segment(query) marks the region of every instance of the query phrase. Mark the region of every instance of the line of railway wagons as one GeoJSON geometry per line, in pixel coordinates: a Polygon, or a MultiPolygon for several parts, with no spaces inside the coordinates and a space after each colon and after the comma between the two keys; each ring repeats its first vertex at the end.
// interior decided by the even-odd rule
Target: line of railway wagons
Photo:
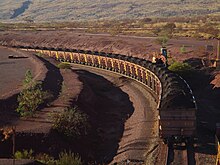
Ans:
{"type": "Polygon", "coordinates": [[[135,79],[141,83],[147,86],[155,98],[158,103],[159,117],[158,115],[159,123],[159,132],[160,136],[165,142],[172,141],[179,142],[191,139],[196,135],[196,106],[195,99],[189,86],[182,78],[171,72],[167,68],[162,65],[153,64],[149,61],[131,56],[127,56],[119,54],[114,54],[94,51],[94,52],[88,50],[88,51],[72,49],[64,49],[60,48],[56,49],[52,48],[28,47],[21,46],[15,47],[27,51],[31,51],[41,53],[46,55],[57,60],[67,62],[74,63],[91,66],[113,71],[135,79]]]}

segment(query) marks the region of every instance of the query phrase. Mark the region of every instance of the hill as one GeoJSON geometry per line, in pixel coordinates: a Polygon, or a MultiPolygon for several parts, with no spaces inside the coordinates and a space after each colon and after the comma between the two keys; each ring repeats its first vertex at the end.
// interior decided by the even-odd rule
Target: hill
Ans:
{"type": "Polygon", "coordinates": [[[220,0],[165,0],[167,1],[159,0],[119,0],[115,1],[111,0],[58,0],[16,0],[0,0],[0,21],[23,21],[27,20],[40,21],[63,21],[78,20],[111,19],[126,19],[132,18],[132,19],[148,17],[160,17],[183,16],[189,16],[209,14],[220,14],[220,0]]]}

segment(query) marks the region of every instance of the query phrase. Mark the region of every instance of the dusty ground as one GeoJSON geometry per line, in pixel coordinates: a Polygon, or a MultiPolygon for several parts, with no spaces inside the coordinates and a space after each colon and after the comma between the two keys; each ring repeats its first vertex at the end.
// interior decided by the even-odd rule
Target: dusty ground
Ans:
{"type": "Polygon", "coordinates": [[[22,82],[24,79],[26,71],[29,69],[32,71],[33,79],[41,81],[45,78],[47,70],[44,66],[42,62],[37,58],[31,54],[27,54],[20,51],[11,49],[3,48],[1,46],[1,56],[0,54],[2,66],[0,64],[1,70],[1,79],[0,84],[1,88],[0,107],[1,114],[0,121],[0,125],[7,125],[11,123],[13,121],[17,121],[18,117],[14,111],[16,107],[17,103],[17,96],[21,89],[22,91],[22,82]],[[20,57],[27,57],[29,58],[9,59],[8,60],[8,55],[12,55],[20,57]]]}
{"type": "MultiPolygon", "coordinates": [[[[155,144],[157,141],[157,123],[155,110],[156,104],[154,100],[146,101],[150,98],[145,88],[139,86],[137,82],[129,80],[118,75],[110,74],[103,72],[97,74],[96,72],[92,73],[90,68],[88,71],[81,70],[81,68],[77,67],[72,71],[68,70],[58,70],[44,59],[39,59],[43,61],[47,69],[46,76],[43,82],[44,88],[52,92],[57,91],[59,93],[53,102],[36,114],[34,118],[31,118],[19,120],[18,116],[13,115],[13,109],[4,112],[4,119],[7,119],[7,125],[16,125],[16,130],[17,132],[41,134],[44,133],[50,134],[51,122],[50,113],[63,111],[65,107],[77,104],[80,108],[88,114],[91,121],[92,130],[88,138],[82,142],[80,147],[76,144],[72,144],[77,152],[81,154],[85,160],[106,163],[111,161],[118,162],[124,161],[127,159],[143,162],[152,153],[152,149],[156,150],[155,144]],[[54,89],[50,86],[58,86],[54,89]],[[148,131],[149,127],[152,131],[148,131]],[[59,73],[61,76],[59,79],[59,73]],[[141,98],[140,100],[135,98],[141,98]],[[113,157],[117,154],[117,157],[113,157]],[[100,141],[102,142],[100,146],[100,141]]],[[[34,142],[28,139],[24,145],[24,136],[20,140],[20,136],[17,136],[18,149],[27,147],[27,143],[33,149],[39,152],[44,150],[39,148],[38,142],[34,142]]],[[[56,146],[49,153],[66,148],[67,144],[59,144],[60,148],[56,146]]],[[[3,143],[3,149],[5,146],[5,152],[0,154],[6,156],[11,153],[6,152],[8,149],[3,143]]],[[[50,60],[54,65],[58,64],[54,61],[50,60]]],[[[153,162],[155,161],[152,157],[149,161],[153,162]]],[[[27,139],[30,136],[25,135],[27,139]]]]}
{"type": "MultiPolygon", "coordinates": [[[[49,47],[54,47],[71,48],[87,50],[100,51],[118,53],[128,55],[137,56],[143,58],[149,58],[153,51],[159,52],[160,45],[155,43],[155,37],[116,36],[112,36],[107,34],[93,34],[71,31],[24,31],[10,31],[8,32],[0,32],[0,40],[2,44],[17,45],[35,45],[49,47]]],[[[167,46],[171,52],[171,56],[182,60],[187,59],[191,57],[195,57],[204,56],[205,45],[213,45],[216,50],[216,40],[200,40],[181,38],[183,39],[173,39],[169,40],[167,46]],[[185,54],[180,53],[180,47],[184,45],[185,47],[185,54]]],[[[214,50],[214,55],[216,55],[216,51],[214,50]]]]}
{"type": "MultiPolygon", "coordinates": [[[[49,128],[51,127],[49,113],[62,110],[66,107],[69,107],[72,103],[73,99],[77,97],[81,90],[80,83],[77,79],[77,75],[73,73],[68,70],[59,70],[55,65],[58,63],[55,61],[50,61],[54,64],[52,64],[43,58],[39,57],[35,57],[32,53],[18,52],[23,55],[27,56],[33,60],[36,65],[30,65],[33,63],[28,62],[29,68],[33,70],[35,75],[34,79],[42,81],[42,85],[44,90],[46,90],[53,95],[52,101],[49,107],[45,107],[44,110],[38,113],[32,118],[19,120],[18,116],[14,113],[14,108],[13,104],[16,104],[16,97],[13,101],[9,98],[16,96],[16,92],[19,92],[20,88],[17,91],[16,86],[13,86],[9,83],[12,81],[17,84],[21,86],[23,81],[26,70],[19,66],[15,68],[17,74],[14,77],[22,79],[19,81],[15,81],[13,76],[7,76],[7,72],[4,73],[6,78],[5,80],[9,85],[5,86],[9,91],[11,90],[15,95],[8,95],[9,99],[4,99],[0,100],[1,106],[1,111],[4,112],[1,116],[1,123],[4,123],[6,117],[7,119],[7,125],[16,125],[16,130],[19,132],[38,132],[45,133],[49,132],[49,128]],[[74,82],[74,85],[71,84],[74,82]]],[[[21,65],[25,68],[25,62],[21,61],[16,61],[21,65]]],[[[9,68],[16,67],[14,66],[9,66],[9,68]]]]}
{"type": "MultiPolygon", "coordinates": [[[[99,34],[95,35],[74,32],[58,31],[38,31],[34,32],[0,32],[0,41],[2,44],[17,45],[34,45],[52,47],[61,47],[82,49],[89,50],[94,50],[118,53],[136,56],[143,58],[150,59],[151,57],[151,52],[159,50],[159,46],[154,42],[155,38],[132,37],[120,36],[112,36],[99,34]]],[[[199,141],[199,147],[196,148],[196,156],[197,164],[209,164],[213,163],[215,151],[213,149],[213,139],[215,123],[219,122],[219,103],[218,105],[220,78],[218,72],[214,72],[211,70],[203,70],[201,75],[199,74],[195,76],[192,82],[190,82],[197,100],[199,107],[198,111],[199,127],[199,136],[202,137],[199,141]]],[[[205,54],[204,49],[205,49],[204,45],[210,44],[211,45],[215,45],[216,41],[199,41],[191,39],[173,39],[168,42],[168,47],[171,52],[172,57],[181,61],[194,57],[195,58],[209,58],[205,54]],[[185,45],[186,49],[186,53],[180,53],[180,46],[185,45]]],[[[87,72],[82,71],[78,71],[75,73],[81,76],[80,82],[85,83],[81,92],[81,100],[83,100],[90,103],[104,95],[106,100],[108,100],[109,96],[100,82],[95,79],[100,79],[103,83],[103,79],[87,72]],[[96,92],[97,85],[92,84],[101,84],[100,89],[101,93],[96,92]],[[93,97],[87,98],[88,94],[93,97]]],[[[129,150],[130,145],[126,145],[126,141],[132,141],[132,138],[136,138],[132,134],[142,135],[137,132],[133,132],[130,129],[134,123],[133,118],[133,114],[135,117],[135,113],[131,111],[127,114],[132,115],[125,123],[118,124],[118,128],[123,127],[125,131],[119,130],[118,138],[123,137],[121,142],[117,141],[113,150],[111,153],[118,153],[114,160],[124,160],[121,158],[130,152],[124,153],[124,150],[129,150]]],[[[129,96],[129,100],[133,103],[133,108],[141,110],[136,115],[140,117],[145,111],[141,111],[146,105],[139,105],[137,98],[146,98],[141,93],[137,92],[137,86],[128,85],[127,90],[124,83],[120,90],[127,92],[129,96]]],[[[149,153],[153,154],[152,159],[156,159],[157,155],[155,154],[157,142],[150,147],[145,147],[148,149],[152,149],[149,153]]],[[[108,161],[114,157],[110,156],[103,160],[103,155],[98,155],[94,156],[101,161],[108,161]]],[[[110,146],[107,142],[100,149],[101,152],[103,147],[107,148],[104,153],[108,153],[111,149],[105,145],[110,146]]],[[[100,105],[101,101],[98,105],[91,104],[93,108],[92,112],[94,112],[95,107],[99,106],[104,107],[106,102],[100,105]]],[[[141,148],[145,148],[141,141],[138,141],[135,146],[141,145],[141,148]]],[[[84,102],[81,102],[81,106],[88,110],[89,108],[85,106],[84,102]]],[[[80,81],[79,79],[75,77],[70,82],[80,81]]],[[[107,136],[110,133],[116,131],[109,128],[111,132],[105,132],[107,136]]],[[[61,88],[59,85],[59,89],[53,89],[59,92],[61,88]]],[[[94,123],[95,127],[102,124],[94,123]]],[[[127,118],[125,114],[121,112],[125,118],[127,118]]],[[[147,159],[152,163],[154,160],[147,159]]],[[[57,92],[56,95],[57,99],[59,99],[57,92]]],[[[216,54],[209,56],[212,58],[216,54]]],[[[96,113],[101,113],[98,109],[96,113]]],[[[112,111],[111,107],[108,111],[112,111]]],[[[152,125],[148,128],[153,128],[152,125]]],[[[55,104],[60,104],[60,100],[59,102],[55,104]]],[[[120,106],[120,102],[117,102],[120,106]]],[[[109,80],[105,82],[108,83],[109,80]]],[[[117,103],[114,102],[113,105],[117,103]]]]}
{"type": "MultiPolygon", "coordinates": [[[[117,125],[114,126],[112,122],[117,122],[117,117],[122,108],[126,105],[120,106],[122,104],[126,104],[125,100],[123,101],[121,96],[109,89],[106,92],[107,95],[104,97],[108,97],[108,102],[115,102],[114,106],[106,104],[102,105],[107,114],[110,121],[110,129],[104,130],[102,131],[106,132],[105,139],[109,141],[112,141],[119,130],[123,129],[120,136],[117,148],[116,155],[111,163],[112,164],[116,162],[122,162],[126,161],[135,162],[141,164],[147,160],[147,164],[155,164],[158,144],[158,129],[157,117],[158,113],[156,109],[156,103],[154,99],[150,95],[148,90],[144,86],[140,86],[136,81],[128,79],[119,75],[111,73],[106,73],[106,71],[101,71],[87,67],[86,68],[78,65],[74,65],[74,67],[80,68],[99,75],[102,76],[109,81],[112,82],[115,87],[120,89],[124,92],[128,94],[129,99],[132,103],[132,107],[135,108],[131,112],[124,116],[124,121],[123,127],[117,129],[117,125]],[[116,102],[119,109],[116,109],[116,102]]],[[[101,105],[98,103],[97,108],[101,105]]],[[[94,86],[94,84],[90,84],[90,86],[94,86]]],[[[96,99],[99,101],[99,98],[96,99]]]]}
{"type": "Polygon", "coordinates": [[[0,84],[0,99],[3,99],[11,96],[19,91],[22,87],[22,81],[24,80],[25,74],[27,70],[31,70],[32,74],[35,79],[41,79],[39,75],[43,70],[42,65],[34,56],[25,54],[21,52],[11,49],[0,47],[0,71],[1,69],[0,75],[1,79],[0,84]],[[12,59],[8,59],[8,55],[12,55],[20,57],[26,57],[28,58],[12,59]]]}

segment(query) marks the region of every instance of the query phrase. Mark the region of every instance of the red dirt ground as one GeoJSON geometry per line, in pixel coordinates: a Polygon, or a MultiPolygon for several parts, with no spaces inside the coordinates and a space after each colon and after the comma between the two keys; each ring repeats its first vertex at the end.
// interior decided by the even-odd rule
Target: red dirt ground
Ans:
{"type": "MultiPolygon", "coordinates": [[[[158,52],[160,47],[159,45],[155,43],[155,37],[146,37],[124,36],[113,36],[105,34],[96,34],[80,33],[73,31],[19,31],[7,31],[5,32],[0,32],[0,40],[2,44],[6,43],[10,45],[35,45],[48,47],[52,47],[73,48],[78,49],[98,51],[111,52],[135,56],[148,59],[152,52],[158,52]]],[[[216,55],[216,48],[217,42],[214,40],[199,40],[193,39],[183,38],[181,39],[173,39],[169,40],[167,46],[174,58],[177,58],[182,60],[187,59],[193,57],[197,57],[204,56],[205,45],[214,45],[214,55],[216,55]],[[180,53],[180,48],[183,44],[185,47],[185,54],[180,53]]]]}
{"type": "MultiPolygon", "coordinates": [[[[15,45],[27,45],[54,47],[73,48],[90,50],[94,50],[117,53],[121,53],[121,54],[137,56],[142,58],[151,59],[151,52],[157,51],[160,47],[154,42],[155,38],[151,38],[118,36],[108,36],[99,34],[95,35],[68,31],[56,31],[16,32],[0,32],[0,41],[2,44],[15,45]]],[[[214,72],[211,70],[206,70],[202,72],[202,76],[199,76],[190,82],[199,105],[199,120],[204,123],[209,123],[204,125],[200,126],[203,131],[201,131],[202,143],[202,148],[197,149],[196,160],[205,160],[197,163],[199,164],[214,162],[213,154],[213,149],[208,149],[211,148],[209,139],[211,138],[214,130],[214,123],[219,122],[219,104],[218,104],[220,80],[219,72],[214,72]]],[[[171,52],[171,56],[175,59],[182,61],[192,58],[207,58],[204,51],[204,45],[216,45],[216,41],[211,40],[207,41],[188,39],[173,39],[168,42],[168,47],[171,52]],[[180,46],[185,45],[186,49],[186,53],[180,53],[180,46]]],[[[72,91],[77,90],[74,94],[69,92],[61,94],[61,98],[64,97],[64,99],[56,98],[52,104],[59,107],[63,107],[64,106],[62,102],[65,98],[67,96],[66,100],[77,98],[78,92],[82,89],[79,81],[76,75],[71,78],[71,80],[66,79],[71,77],[70,74],[60,73],[64,79],[64,83],[68,81],[69,82],[68,89],[73,84],[77,83],[78,84],[72,91]]],[[[87,90],[83,92],[84,96],[80,99],[82,100],[90,102],[97,99],[97,95],[92,92],[90,88],[91,84],[85,86],[87,90]],[[88,100],[87,94],[88,95],[93,97],[89,97],[94,100],[88,100]]],[[[127,90],[126,93],[132,96],[135,92],[127,90]]],[[[130,125],[128,121],[124,125],[128,124],[124,129],[131,127],[133,123],[130,125]]],[[[38,131],[41,129],[41,125],[36,125],[38,131]]],[[[134,103],[136,99],[129,98],[134,103]]],[[[92,80],[91,75],[86,79],[92,80]]],[[[155,159],[155,154],[153,151],[153,155],[152,158],[155,159]]],[[[215,54],[210,56],[215,58],[215,54]]],[[[108,99],[108,94],[104,96],[108,99]]],[[[122,147],[124,142],[122,141],[122,147]]],[[[120,157],[118,160],[122,160],[120,157]]],[[[100,156],[95,155],[100,158],[100,156]]]]}
{"type": "Polygon", "coordinates": [[[34,78],[39,80],[43,79],[42,75],[39,75],[44,71],[43,66],[43,65],[39,60],[35,58],[35,56],[30,55],[28,56],[22,52],[11,49],[0,47],[0,70],[1,70],[0,74],[1,79],[0,84],[0,99],[3,99],[11,96],[21,90],[22,86],[22,81],[24,80],[25,74],[28,69],[31,70],[34,78]],[[8,55],[12,55],[20,57],[27,57],[29,58],[13,59],[8,59],[8,55]]]}

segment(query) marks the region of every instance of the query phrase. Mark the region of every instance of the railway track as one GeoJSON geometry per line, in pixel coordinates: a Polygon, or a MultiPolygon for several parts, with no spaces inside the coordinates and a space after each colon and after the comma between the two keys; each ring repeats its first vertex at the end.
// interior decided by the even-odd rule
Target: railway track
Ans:
{"type": "MultiPolygon", "coordinates": [[[[62,48],[30,47],[19,46],[18,48],[21,50],[33,52],[42,55],[42,54],[63,62],[68,62],[84,66],[88,66],[102,70],[107,70],[118,73],[122,75],[133,79],[146,87],[152,95],[157,103],[157,109],[159,113],[158,117],[159,123],[159,136],[166,141],[173,137],[176,140],[184,138],[190,138],[194,136],[196,131],[196,111],[197,107],[191,91],[186,82],[175,74],[166,69],[163,65],[157,65],[153,64],[149,61],[130,56],[128,56],[117,54],[107,54],[104,52],[93,52],[89,50],[63,49],[62,48]]],[[[195,164],[194,157],[193,144],[179,145],[169,144],[165,150],[165,164],[195,164]]],[[[160,153],[164,155],[164,152],[160,153]]]]}

